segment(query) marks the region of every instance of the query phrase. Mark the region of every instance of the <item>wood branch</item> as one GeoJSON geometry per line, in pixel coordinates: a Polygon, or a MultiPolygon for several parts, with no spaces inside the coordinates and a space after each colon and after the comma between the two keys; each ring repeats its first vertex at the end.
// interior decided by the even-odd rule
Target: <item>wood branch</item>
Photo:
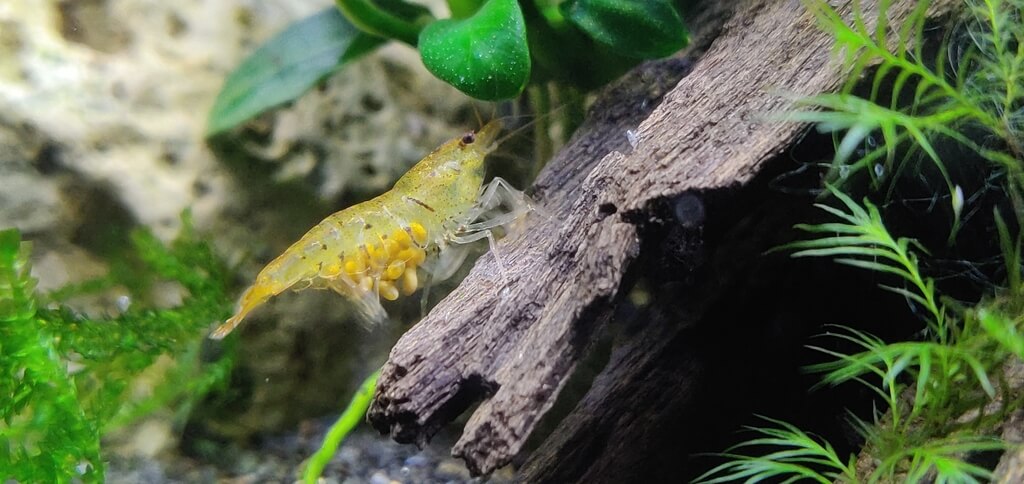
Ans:
{"type": "MultiPolygon", "coordinates": [[[[805,199],[767,195],[765,187],[729,193],[728,200],[710,200],[706,207],[710,214],[702,230],[670,229],[658,247],[646,247],[643,260],[638,262],[658,304],[646,307],[639,328],[623,328],[608,361],[583,398],[518,471],[521,482],[542,483],[582,482],[593,483],[689,481],[683,476],[696,477],[682,463],[689,454],[709,450],[707,433],[731,434],[737,429],[720,405],[731,399],[757,399],[757,389],[748,383],[785,365],[760,363],[760,372],[742,366],[757,358],[748,350],[751,345],[764,347],[763,353],[785,352],[786,344],[763,336],[773,330],[755,331],[729,322],[742,318],[733,313],[733,308],[762,306],[743,294],[778,300],[786,297],[772,292],[789,260],[783,256],[764,258],[763,253],[781,242],[778,228],[790,226],[806,217],[808,209],[805,199]],[[725,380],[731,386],[749,388],[748,392],[733,390],[729,396],[707,395],[725,380]]],[[[773,328],[768,315],[753,318],[762,328],[773,328]]],[[[687,203],[685,197],[676,200],[673,209],[687,203]]],[[[796,291],[798,286],[782,282],[781,287],[796,291]]]]}
{"type": "MultiPolygon", "coordinates": [[[[377,396],[367,416],[373,425],[401,442],[425,442],[440,428],[480,400],[453,451],[477,475],[507,464],[521,449],[540,418],[549,409],[596,332],[605,324],[625,273],[638,254],[643,225],[657,221],[656,206],[689,193],[698,208],[709,194],[746,184],[804,130],[804,126],[767,120],[768,116],[792,109],[792,102],[778,92],[806,95],[836,90],[844,77],[841,67],[830,61],[831,43],[799,1],[746,0],[690,74],[675,84],[687,63],[676,61],[645,66],[619,87],[605,92],[586,123],[563,151],[543,170],[534,187],[535,196],[550,217],[530,216],[522,229],[501,240],[496,251],[510,270],[511,281],[504,288],[492,254],[482,257],[462,284],[398,341],[382,371],[377,396]],[[634,149],[627,141],[626,130],[635,130],[640,141],[634,149]]],[[[645,360],[639,347],[619,351],[617,359],[632,370],[624,374],[634,378],[645,360]]],[[[890,5],[890,23],[900,25],[916,2],[901,0],[890,5]]],[[[640,339],[642,347],[672,340],[672,334],[652,334],[640,339]]],[[[861,1],[870,27],[877,1],[861,1]]],[[[568,431],[579,432],[593,421],[577,420],[568,431]]],[[[849,16],[851,2],[835,2],[839,11],[849,16]]],[[[607,392],[614,387],[607,378],[593,389],[607,392]]],[[[671,371],[657,373],[671,379],[671,371]]]]}

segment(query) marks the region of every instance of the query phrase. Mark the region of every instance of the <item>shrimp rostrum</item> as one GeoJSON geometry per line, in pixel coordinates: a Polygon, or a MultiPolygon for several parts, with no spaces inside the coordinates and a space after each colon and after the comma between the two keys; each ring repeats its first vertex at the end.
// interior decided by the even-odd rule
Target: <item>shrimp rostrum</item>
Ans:
{"type": "Polygon", "coordinates": [[[374,324],[387,318],[379,299],[393,300],[414,294],[427,279],[441,280],[453,274],[465,257],[465,244],[486,238],[494,246],[493,229],[510,224],[530,210],[530,200],[499,177],[487,185],[483,186],[484,158],[497,147],[502,124],[495,119],[479,130],[448,141],[421,160],[396,182],[391,190],[375,198],[332,214],[322,221],[259,272],[253,285],[242,294],[233,316],[212,333],[211,338],[221,339],[235,329],[252,310],[288,289],[329,288],[349,299],[366,319],[374,324]]]}

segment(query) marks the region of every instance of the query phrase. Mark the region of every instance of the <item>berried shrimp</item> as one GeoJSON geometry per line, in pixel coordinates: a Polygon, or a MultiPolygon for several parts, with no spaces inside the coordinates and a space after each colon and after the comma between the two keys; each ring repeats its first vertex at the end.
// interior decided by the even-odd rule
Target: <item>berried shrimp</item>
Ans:
{"type": "MultiPolygon", "coordinates": [[[[315,226],[259,272],[253,285],[244,291],[232,316],[211,334],[211,338],[221,339],[235,329],[254,309],[288,289],[299,291],[308,288],[331,289],[353,302],[361,314],[373,324],[387,319],[380,299],[392,301],[412,294],[431,280],[442,280],[452,275],[465,258],[466,244],[486,238],[493,249],[495,239],[492,230],[515,222],[532,209],[530,199],[497,176],[484,187],[484,158],[500,144],[498,136],[503,126],[500,120],[493,120],[480,129],[447,141],[416,164],[396,182],[392,189],[377,197],[334,213],[315,226]]],[[[499,257],[498,266],[507,282],[504,266],[499,257]]]]}

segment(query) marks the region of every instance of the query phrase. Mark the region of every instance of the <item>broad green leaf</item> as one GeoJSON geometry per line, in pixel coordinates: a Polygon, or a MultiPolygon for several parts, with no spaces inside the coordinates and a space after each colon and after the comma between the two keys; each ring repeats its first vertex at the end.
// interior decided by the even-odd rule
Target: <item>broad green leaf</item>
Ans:
{"type": "Polygon", "coordinates": [[[267,42],[249,57],[228,77],[209,114],[206,135],[211,136],[233,127],[275,106],[295,99],[345,63],[366,53],[385,41],[361,32],[348,22],[336,8],[330,7],[291,26],[267,42]]]}
{"type": "Polygon", "coordinates": [[[525,18],[533,20],[528,31],[528,40],[532,65],[531,82],[536,84],[552,80],[559,83],[571,85],[584,90],[589,90],[602,86],[621,75],[640,61],[636,58],[623,56],[608,46],[596,41],[567,21],[556,3],[552,0],[547,0],[534,6],[531,2],[524,2],[522,6],[525,18]],[[583,51],[587,55],[578,55],[583,51]]]}
{"type": "Polygon", "coordinates": [[[530,55],[528,49],[524,17],[516,0],[488,0],[475,14],[463,20],[445,19],[430,24],[420,33],[419,46],[424,64],[436,76],[474,98],[485,100],[495,100],[512,98],[521,93],[530,77],[530,55]]]}
{"type": "Polygon", "coordinates": [[[681,18],[670,0],[572,0],[561,5],[567,19],[597,41],[628,57],[648,59],[667,56],[684,47],[688,41],[688,36],[681,18]]]}
{"type": "Polygon", "coordinates": [[[453,18],[460,19],[469,17],[480,8],[480,6],[484,3],[483,0],[447,0],[448,6],[453,18]]]}
{"type": "Polygon", "coordinates": [[[413,46],[416,45],[418,35],[423,26],[434,19],[427,8],[421,5],[412,4],[401,0],[336,0],[336,5],[347,20],[360,30],[371,35],[379,37],[399,40],[413,46]]]}

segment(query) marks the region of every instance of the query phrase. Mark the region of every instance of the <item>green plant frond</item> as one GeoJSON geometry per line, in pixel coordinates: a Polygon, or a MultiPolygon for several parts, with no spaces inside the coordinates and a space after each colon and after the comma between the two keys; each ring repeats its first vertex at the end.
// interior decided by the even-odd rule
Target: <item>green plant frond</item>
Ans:
{"type": "MultiPolygon", "coordinates": [[[[839,360],[805,366],[803,370],[813,373],[825,373],[816,387],[827,385],[835,386],[850,381],[861,379],[863,375],[872,373],[880,377],[884,377],[884,372],[877,367],[862,359],[855,358],[851,355],[846,355],[836,352],[825,350],[819,347],[811,346],[807,348],[833,356],[838,356],[839,360]]],[[[859,381],[870,387],[876,385],[863,380],[859,381]]]]}
{"type": "MultiPolygon", "coordinates": [[[[879,66],[872,81],[871,89],[869,99],[877,99],[879,98],[886,80],[887,76],[895,66],[888,64],[884,64],[879,66]]],[[[900,79],[904,77],[904,71],[900,71],[898,74],[898,78],[894,84],[894,91],[899,93],[899,86],[903,83],[900,79]]],[[[896,99],[898,96],[894,95],[892,99],[896,99]]],[[[910,77],[908,73],[906,77],[910,77]]]]}
{"type": "Polygon", "coordinates": [[[892,274],[910,283],[916,290],[912,291],[884,286],[908,297],[926,308],[931,317],[929,323],[940,336],[945,337],[943,310],[937,303],[933,282],[920,274],[916,257],[910,249],[912,245],[917,251],[923,248],[919,243],[907,238],[894,239],[883,223],[878,208],[865,199],[863,206],[833,187],[828,185],[827,190],[843,204],[846,210],[819,204],[819,208],[847,222],[813,226],[801,225],[795,226],[810,233],[837,233],[842,235],[829,236],[787,244],[782,248],[796,250],[793,257],[820,256],[837,257],[836,262],[873,271],[892,274]]]}
{"type": "Polygon", "coordinates": [[[1009,2],[997,1],[969,1],[968,5],[973,16],[966,29],[971,43],[970,48],[960,61],[960,81],[963,91],[979,101],[979,106],[992,116],[991,122],[985,122],[985,126],[1012,144],[1019,133],[1019,124],[1015,128],[1011,120],[1013,111],[1019,108],[1022,95],[1021,80],[1024,73],[1024,51],[1021,47],[1021,41],[1024,37],[1024,28],[1021,24],[1023,5],[1018,1],[1009,2]]]}
{"type": "MultiPolygon", "coordinates": [[[[929,1],[920,2],[895,33],[889,24],[885,5],[880,5],[874,28],[869,28],[866,13],[855,5],[849,22],[824,2],[809,0],[804,3],[824,30],[835,39],[835,49],[843,53],[839,58],[852,73],[843,91],[798,101],[796,106],[809,106],[815,109],[796,111],[790,120],[816,123],[820,132],[844,132],[838,142],[829,180],[839,179],[884,160],[885,171],[893,175],[902,172],[908,157],[898,163],[895,155],[897,148],[917,153],[936,167],[952,195],[955,186],[935,144],[939,138],[951,139],[1016,174],[1013,178],[1018,190],[1024,190],[1024,175],[1019,160],[1024,153],[1024,41],[1021,1],[974,0],[967,2],[975,16],[966,29],[971,45],[964,52],[953,55],[954,49],[962,49],[963,42],[947,38],[932,59],[925,59],[921,43],[929,1]],[[1012,154],[975,141],[962,133],[967,125],[984,128],[1009,145],[1012,154]],[[851,95],[863,71],[876,64],[867,99],[851,95]],[[881,138],[880,148],[862,151],[861,145],[876,131],[881,138]],[[900,107],[906,90],[913,90],[907,107],[900,107]],[[947,69],[947,63],[956,63],[953,69],[947,69]]],[[[955,206],[951,241],[959,229],[959,209],[955,206]]]]}
{"type": "Polygon", "coordinates": [[[871,224],[861,223],[864,221],[870,221],[871,217],[868,211],[858,204],[854,202],[846,195],[837,189],[826,187],[832,194],[846,206],[848,213],[844,213],[842,210],[823,204],[815,204],[816,207],[840,218],[846,220],[865,233],[870,232],[871,224]]]}
{"type": "Polygon", "coordinates": [[[913,274],[901,268],[888,265],[872,261],[858,259],[840,258],[835,260],[835,262],[851,266],[868,270],[893,274],[906,279],[911,279],[913,274]]]}
{"type": "Polygon", "coordinates": [[[816,386],[826,385],[835,386],[850,381],[856,381],[875,391],[885,398],[890,397],[882,388],[878,388],[877,384],[869,382],[863,379],[864,375],[873,374],[880,378],[884,378],[886,374],[880,367],[869,360],[857,357],[863,354],[847,355],[836,352],[825,350],[819,347],[810,346],[809,348],[839,358],[835,361],[805,366],[805,371],[816,373],[823,373],[821,380],[816,386]]]}
{"type": "MultiPolygon", "coordinates": [[[[869,240],[862,240],[853,242],[858,245],[832,246],[828,244],[832,242],[838,242],[830,238],[828,239],[816,239],[815,242],[822,248],[809,248],[792,253],[792,257],[830,257],[843,256],[862,257],[876,259],[887,259],[894,262],[900,262],[900,259],[889,251],[873,245],[866,247],[862,246],[875,243],[869,240]]],[[[878,263],[888,269],[899,269],[878,263]]],[[[867,262],[861,259],[850,259],[856,261],[867,262]]],[[[865,239],[865,237],[859,237],[859,239],[865,239]]],[[[902,270],[900,271],[905,273],[908,271],[902,270]]],[[[837,259],[838,262],[844,259],[837,259]]]]}
{"type": "MultiPolygon", "coordinates": [[[[815,233],[842,234],[860,235],[864,233],[863,229],[855,225],[840,223],[823,223],[814,225],[806,224],[798,224],[793,227],[806,232],[815,233]]],[[[838,216],[849,216],[842,211],[826,205],[816,204],[816,207],[838,216]]],[[[795,244],[802,244],[811,243],[811,240],[801,240],[782,247],[789,247],[795,244]]]]}
{"type": "Polygon", "coordinates": [[[968,352],[959,352],[958,357],[959,355],[970,368],[981,387],[990,398],[995,398],[996,392],[987,373],[986,369],[982,362],[972,354],[968,352]]]}
{"type": "MultiPolygon", "coordinates": [[[[891,254],[881,249],[873,248],[876,238],[866,235],[836,236],[820,239],[809,239],[789,244],[788,248],[800,248],[810,250],[821,248],[826,248],[836,250],[850,249],[852,254],[890,258],[891,254]]],[[[841,230],[831,230],[827,226],[834,226],[845,231],[849,227],[836,224],[824,224],[820,226],[802,225],[795,226],[807,232],[820,233],[837,233],[841,230]]],[[[861,233],[854,228],[846,233],[861,233]]]]}
{"type": "MultiPolygon", "coordinates": [[[[928,0],[919,3],[901,26],[890,25],[886,0],[878,6],[878,19],[869,18],[855,1],[851,17],[845,18],[821,0],[804,1],[825,31],[835,39],[835,50],[851,77],[841,92],[796,101],[797,112],[783,119],[816,124],[819,132],[832,133],[836,153],[826,180],[844,180],[866,168],[875,187],[882,179],[897,180],[918,163],[933,164],[947,185],[954,218],[950,241],[959,229],[964,197],[941,156],[949,144],[965,148],[990,162],[994,173],[987,183],[1005,179],[1017,220],[1005,221],[997,210],[994,215],[1011,291],[970,309],[938,296],[934,279],[922,275],[918,257],[928,253],[916,239],[893,237],[886,228],[879,209],[866,200],[860,204],[831,185],[826,188],[839,201],[820,208],[836,219],[824,224],[795,226],[813,236],[781,247],[796,257],[829,257],[848,265],[895,276],[903,282],[879,286],[902,296],[925,317],[929,341],[890,343],[860,331],[848,329],[829,335],[855,347],[853,355],[819,346],[810,347],[835,359],[804,368],[822,374],[819,386],[858,382],[882,397],[872,423],[860,421],[861,432],[872,443],[864,448],[877,466],[871,475],[860,476],[869,482],[888,481],[983,482],[991,477],[989,470],[970,462],[973,453],[1002,449],[1007,444],[982,436],[960,435],[959,431],[978,432],[995,416],[983,414],[969,423],[957,419],[968,410],[982,408],[997,395],[995,384],[1005,381],[1001,364],[1008,354],[1024,357],[1024,341],[1019,314],[1024,237],[1011,231],[1021,224],[1024,202],[1024,26],[1024,0],[967,0],[975,19],[967,24],[966,37],[948,36],[933,54],[925,52],[923,40],[928,0]],[[866,84],[868,100],[852,95],[864,72],[877,65],[866,84]]],[[[799,446],[786,446],[786,441],[802,439],[793,429],[776,424],[777,430],[750,441],[753,446],[773,446],[762,459],[741,457],[743,464],[721,465],[715,478],[731,472],[749,481],[798,475],[784,465],[828,466],[820,454],[805,455],[799,446]]]]}
{"type": "Polygon", "coordinates": [[[732,482],[744,479],[748,482],[757,482],[773,478],[786,479],[782,482],[794,482],[804,479],[824,483],[830,483],[838,479],[855,483],[856,477],[852,457],[845,461],[838,456],[834,448],[827,442],[813,436],[788,423],[762,416],[762,418],[774,426],[768,427],[747,427],[747,429],[768,437],[754,439],[743,442],[731,448],[723,455],[734,459],[716,467],[697,478],[695,482],[709,483],[732,482]],[[782,448],[762,456],[750,456],[733,453],[738,449],[750,447],[765,447],[782,448]],[[827,469],[820,472],[817,468],[827,469]]]}
{"type": "Polygon", "coordinates": [[[980,67],[980,72],[968,84],[976,83],[985,86],[978,90],[982,93],[989,92],[1000,93],[1000,101],[993,112],[1003,117],[1021,97],[1021,75],[1024,70],[1024,52],[1020,42],[1024,37],[1024,30],[1021,26],[1022,11],[1024,7],[1019,1],[984,0],[967,2],[974,19],[968,26],[968,31],[973,44],[973,64],[980,67]]]}
{"type": "Polygon", "coordinates": [[[971,453],[994,451],[1005,449],[1007,444],[997,439],[981,436],[953,435],[945,438],[894,449],[890,454],[886,456],[871,477],[875,481],[882,478],[898,476],[900,469],[905,473],[901,480],[908,482],[919,482],[930,472],[935,472],[935,482],[986,482],[993,476],[989,470],[964,460],[971,453]]]}
{"type": "Polygon", "coordinates": [[[755,460],[746,456],[733,456],[737,459],[717,467],[697,478],[694,482],[708,484],[743,481],[749,483],[755,483],[781,476],[791,476],[782,482],[795,482],[806,479],[825,484],[833,482],[831,478],[799,464],[794,464],[770,461],[755,460]],[[711,477],[718,474],[723,474],[717,477],[711,477]]]}
{"type": "Polygon", "coordinates": [[[922,306],[927,306],[928,301],[918,294],[914,292],[908,290],[904,288],[886,285],[879,285],[879,287],[885,290],[901,295],[910,300],[922,306]]]}
{"type": "MultiPolygon", "coordinates": [[[[786,116],[788,120],[817,123],[819,131],[828,132],[845,131],[833,160],[834,165],[849,165],[853,154],[867,136],[876,131],[880,132],[883,140],[882,147],[885,151],[886,164],[890,165],[895,158],[896,149],[904,137],[914,141],[923,151],[940,172],[951,191],[953,184],[946,167],[931,142],[931,135],[956,133],[949,126],[954,125],[971,116],[972,110],[951,105],[931,114],[917,114],[907,113],[893,107],[882,106],[870,100],[847,94],[824,94],[804,100],[800,102],[823,110],[799,111],[793,116],[786,116]]],[[[964,139],[962,135],[951,135],[956,140],[964,139]]]]}
{"type": "MultiPolygon", "coordinates": [[[[827,187],[832,195],[842,202],[849,211],[850,215],[857,221],[869,220],[873,222],[881,223],[880,215],[876,208],[871,203],[866,203],[862,206],[840,190],[834,187],[827,187]]],[[[865,227],[870,227],[872,224],[864,224],[865,227]]]]}
{"type": "Polygon", "coordinates": [[[987,334],[990,337],[1007,350],[1019,358],[1024,359],[1024,335],[1020,332],[1017,324],[1009,318],[1002,314],[990,309],[980,309],[976,315],[981,327],[987,334]]]}
{"type": "Polygon", "coordinates": [[[910,42],[911,38],[919,40],[926,17],[925,13],[930,2],[924,1],[919,4],[900,28],[896,36],[894,49],[889,48],[886,13],[887,9],[880,7],[876,25],[885,30],[877,30],[873,33],[866,28],[864,14],[858,7],[854,8],[853,17],[854,27],[850,27],[843,18],[824,2],[808,2],[814,5],[810,10],[814,13],[823,29],[835,38],[836,49],[841,49],[845,52],[844,63],[852,72],[845,92],[851,92],[861,71],[860,66],[878,63],[882,66],[898,69],[905,71],[947,91],[955,92],[944,80],[919,61],[920,55],[918,42],[910,42]]]}
{"type": "MultiPolygon", "coordinates": [[[[881,377],[884,389],[895,389],[904,374],[908,375],[916,386],[913,412],[917,413],[927,404],[934,401],[932,393],[935,388],[950,391],[951,383],[969,378],[975,381],[980,389],[990,398],[994,398],[995,392],[985,364],[968,349],[928,341],[885,344],[874,338],[866,338],[860,335],[847,335],[837,334],[836,337],[862,345],[866,351],[850,355],[843,355],[827,350],[823,352],[839,358],[835,361],[808,366],[808,371],[825,373],[821,381],[834,386],[870,374],[881,377]]],[[[822,351],[819,347],[810,348],[822,351]]],[[[939,395],[939,399],[947,397],[939,395]]]]}
{"type": "MultiPolygon", "coordinates": [[[[918,402],[924,403],[926,399],[926,388],[932,377],[932,352],[924,351],[917,354],[917,378],[919,383],[915,387],[915,405],[919,405],[918,402]]],[[[907,365],[909,366],[912,362],[908,357],[907,365]]]]}
{"type": "MultiPolygon", "coordinates": [[[[916,386],[915,413],[933,399],[930,392],[932,388],[948,389],[953,381],[972,379],[989,398],[995,397],[995,390],[988,373],[987,365],[974,355],[975,350],[965,345],[952,346],[932,341],[908,342],[888,344],[874,336],[852,328],[843,328],[844,332],[826,334],[861,347],[865,350],[854,354],[847,354],[814,346],[810,348],[837,358],[833,361],[807,366],[805,370],[823,374],[821,384],[836,385],[850,381],[859,381],[872,388],[874,384],[859,379],[866,375],[881,377],[884,389],[894,390],[904,374],[908,374],[916,386]]],[[[884,392],[878,392],[881,396],[889,398],[884,392]]]]}
{"type": "MultiPolygon", "coordinates": [[[[914,85],[913,100],[907,108],[908,114],[912,116],[918,116],[928,108],[943,105],[945,100],[945,93],[937,89],[926,79],[922,79],[914,85]]],[[[913,74],[908,71],[900,71],[893,84],[893,91],[888,106],[889,110],[900,111],[900,107],[901,95],[907,82],[912,79],[913,74]]]]}

